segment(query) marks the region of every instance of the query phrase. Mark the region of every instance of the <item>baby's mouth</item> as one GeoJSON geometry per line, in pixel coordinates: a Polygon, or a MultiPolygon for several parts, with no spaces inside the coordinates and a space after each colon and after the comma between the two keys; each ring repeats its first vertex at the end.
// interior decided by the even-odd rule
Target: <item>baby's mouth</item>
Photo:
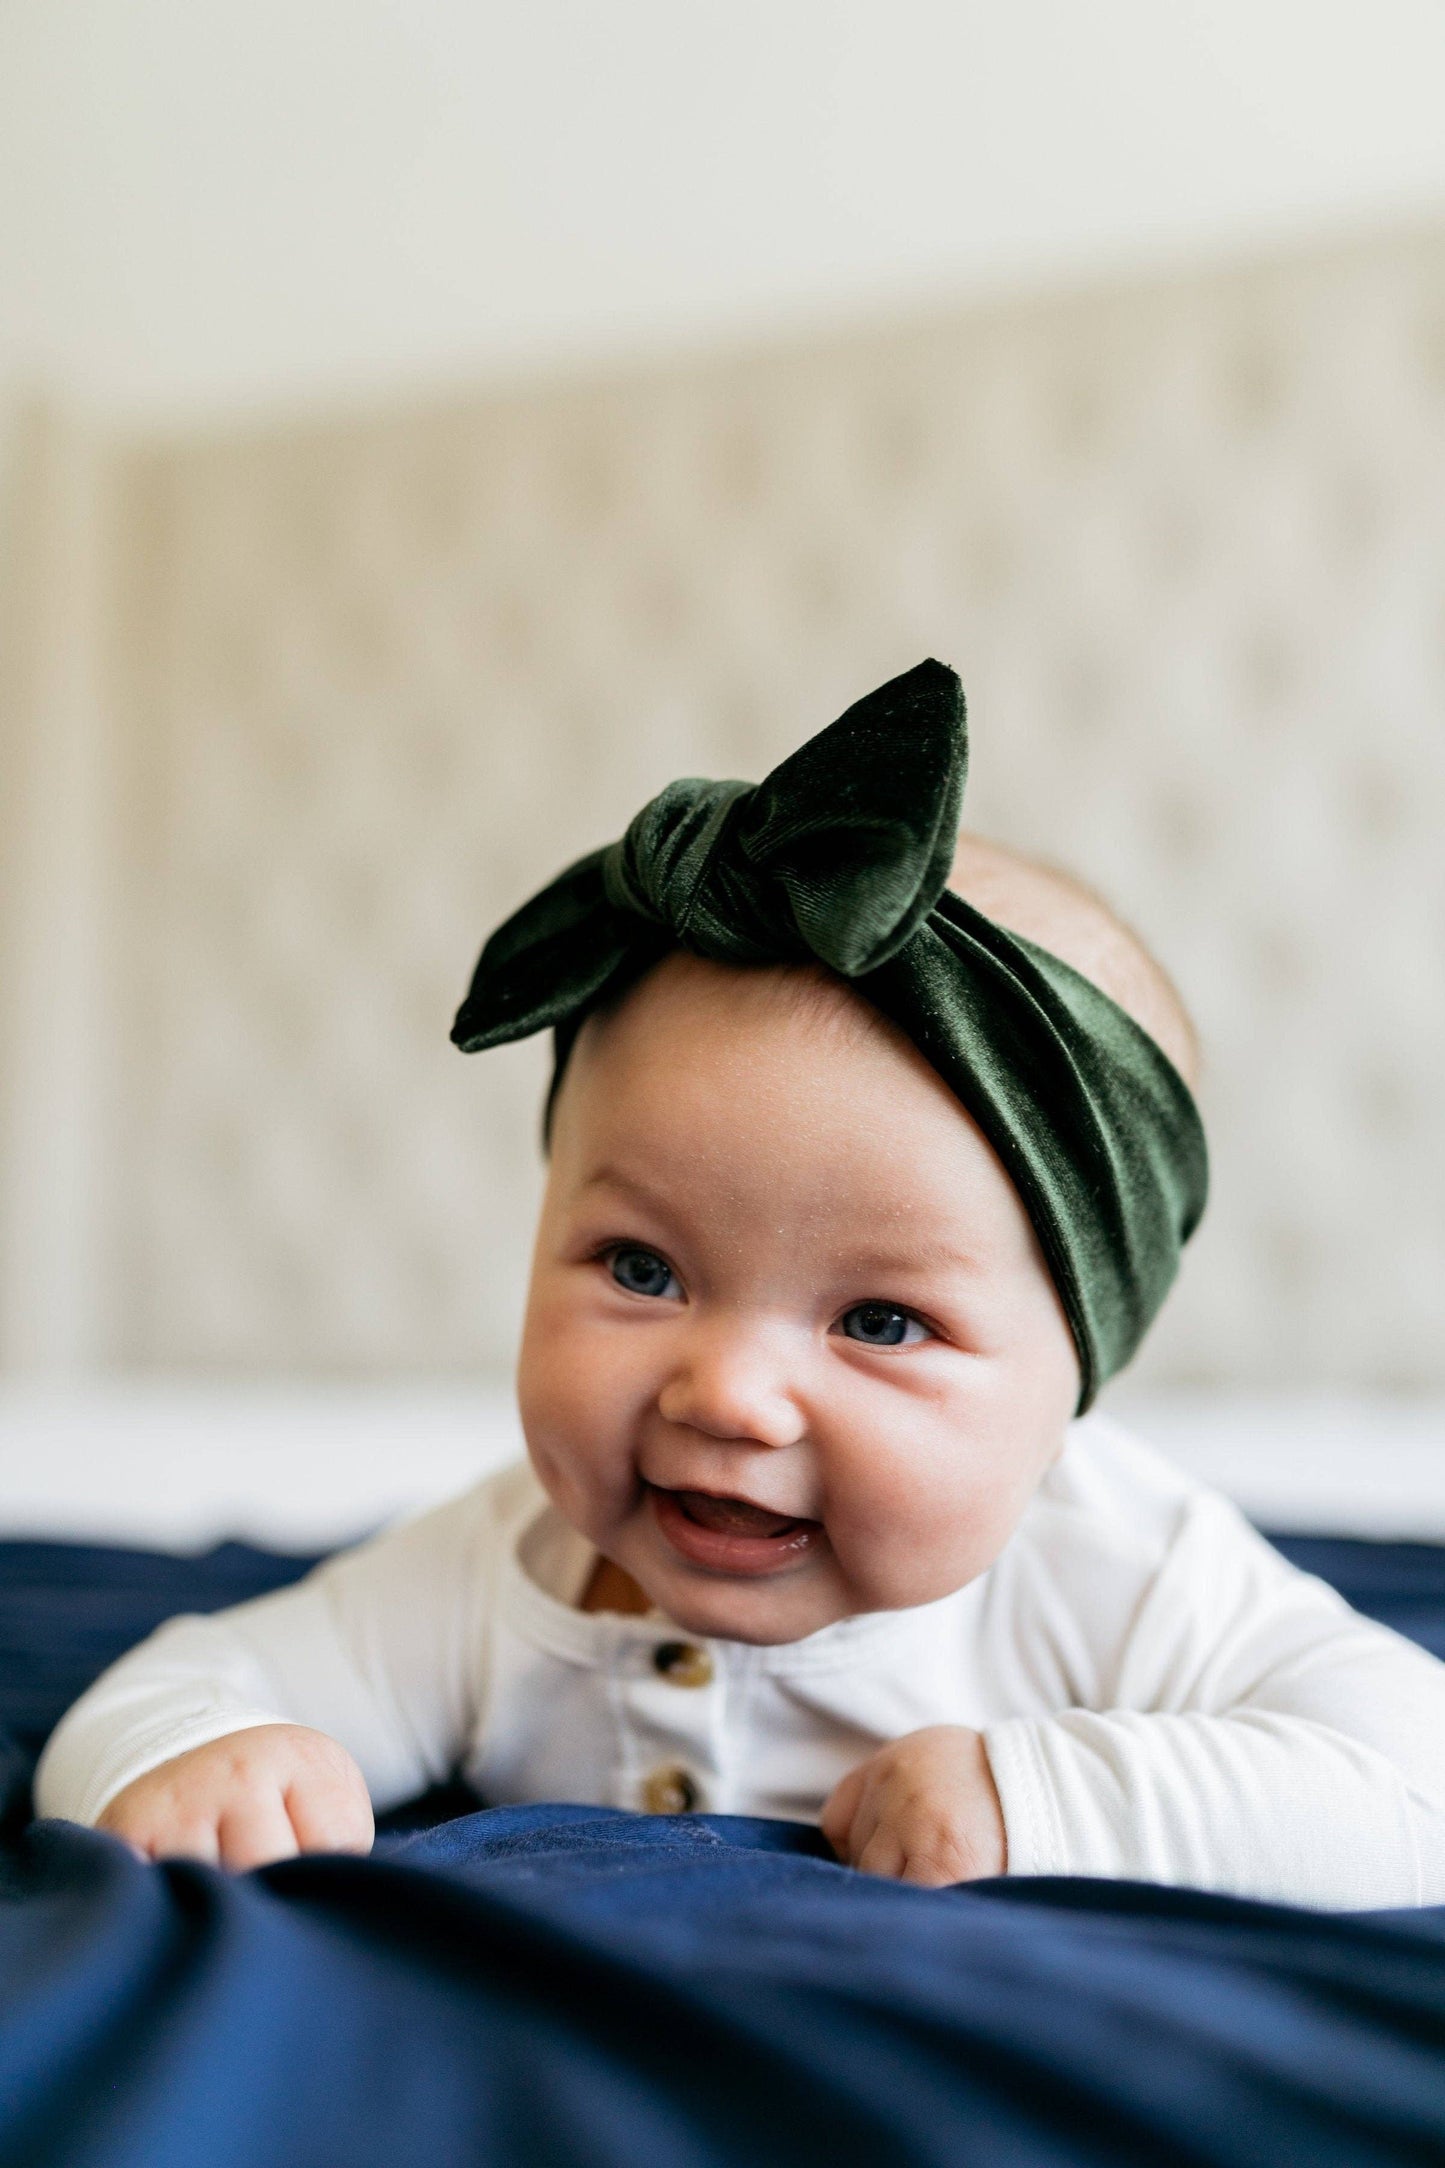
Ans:
{"type": "Polygon", "coordinates": [[[703,1529],[741,1536],[776,1538],[802,1525],[798,1519],[774,1512],[740,1498],[714,1496],[703,1492],[683,1490],[670,1493],[687,1519],[703,1529]]]}
{"type": "Polygon", "coordinates": [[[721,1572],[750,1575],[775,1571],[796,1562],[813,1548],[822,1531],[818,1521],[782,1514],[738,1497],[720,1496],[692,1490],[670,1490],[649,1484],[648,1490],[658,1526],[671,1547],[692,1563],[721,1572]]]}

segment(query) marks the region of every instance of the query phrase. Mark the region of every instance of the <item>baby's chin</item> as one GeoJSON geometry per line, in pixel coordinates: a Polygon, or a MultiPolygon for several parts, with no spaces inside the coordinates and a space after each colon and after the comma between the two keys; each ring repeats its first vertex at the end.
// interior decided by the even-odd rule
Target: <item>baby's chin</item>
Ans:
{"type": "Polygon", "coordinates": [[[835,1605],[816,1591],[766,1589],[718,1578],[706,1589],[680,1582],[674,1576],[658,1576],[659,1586],[646,1590],[652,1600],[682,1631],[701,1638],[736,1641],[757,1646],[778,1646],[800,1641],[855,1614],[844,1604],[835,1605]]]}
{"type": "Polygon", "coordinates": [[[704,1590],[669,1580],[645,1591],[653,1603],[684,1632],[699,1638],[730,1640],[757,1646],[779,1646],[794,1643],[851,1619],[918,1608],[959,1592],[952,1587],[900,1595],[897,1601],[857,1598],[840,1588],[783,1590],[720,1583],[704,1590]]]}

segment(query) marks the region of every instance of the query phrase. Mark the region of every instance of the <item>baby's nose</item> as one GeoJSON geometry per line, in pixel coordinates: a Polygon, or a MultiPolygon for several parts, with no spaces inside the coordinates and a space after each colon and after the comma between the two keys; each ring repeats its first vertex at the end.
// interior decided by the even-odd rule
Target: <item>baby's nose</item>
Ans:
{"type": "Polygon", "coordinates": [[[718,1438],[780,1447],[800,1443],[808,1427],[781,1349],[768,1335],[741,1327],[723,1329],[713,1326],[692,1333],[658,1395],[658,1410],[668,1422],[718,1438]]]}

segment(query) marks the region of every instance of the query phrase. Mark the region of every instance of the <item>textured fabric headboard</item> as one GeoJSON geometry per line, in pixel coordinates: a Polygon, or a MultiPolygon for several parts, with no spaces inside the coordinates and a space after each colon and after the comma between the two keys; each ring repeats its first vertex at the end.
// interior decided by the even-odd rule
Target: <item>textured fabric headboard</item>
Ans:
{"type": "Polygon", "coordinates": [[[109,448],[99,669],[109,790],[93,1307],[97,1350],[128,1365],[338,1372],[467,1368],[506,1359],[516,1323],[536,1176],[540,1047],[464,1061],[445,1042],[482,930],[569,857],[611,836],[645,794],[679,771],[753,776],[867,687],[932,651],[961,670],[973,719],[972,824],[1051,855],[1095,882],[1156,944],[1199,1016],[1216,1161],[1213,1210],[1140,1368],[1155,1381],[1445,1386],[1445,234],[1427,233],[1233,271],[979,311],[906,329],[342,419],[109,448]]]}

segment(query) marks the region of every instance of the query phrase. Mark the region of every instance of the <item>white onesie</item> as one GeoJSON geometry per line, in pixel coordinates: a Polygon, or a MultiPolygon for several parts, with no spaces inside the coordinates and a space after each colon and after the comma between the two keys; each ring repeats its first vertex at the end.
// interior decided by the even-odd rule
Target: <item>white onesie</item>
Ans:
{"type": "Polygon", "coordinates": [[[330,1561],[298,1585],[209,1618],[175,1619],[110,1669],[67,1715],[48,1745],[36,1780],[39,1811],[92,1823],[120,1788],[165,1759],[234,1730],[278,1720],[314,1726],[342,1741],[360,1765],[379,1811],[460,1770],[489,1804],[552,1800],[816,1820],[836,1781],[886,1740],[940,1722],[981,1729],[1003,1803],[1010,1873],[1122,1876],[1340,1908],[1445,1903],[1445,1666],[1283,1562],[1221,1497],[1199,1486],[1098,1413],[1080,1420],[998,1562],[972,1585],[929,1606],[850,1619],[791,1644],[763,1647],[689,1637],[663,1618],[588,1614],[576,1608],[596,1555],[553,1511],[527,1465],[510,1468],[450,1504],[330,1561]]]}

